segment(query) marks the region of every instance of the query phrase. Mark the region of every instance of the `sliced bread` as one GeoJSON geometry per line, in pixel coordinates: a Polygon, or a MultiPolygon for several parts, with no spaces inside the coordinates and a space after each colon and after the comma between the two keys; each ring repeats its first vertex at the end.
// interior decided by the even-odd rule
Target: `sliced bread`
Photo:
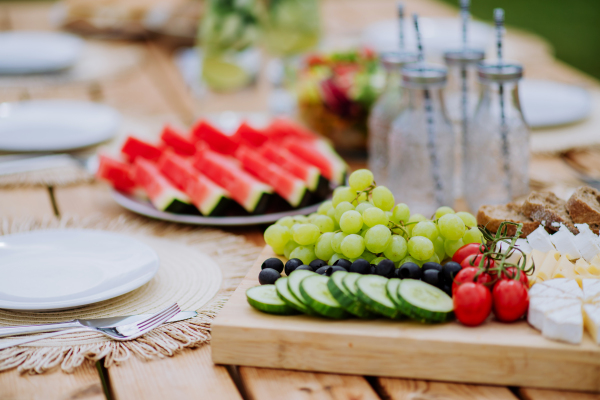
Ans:
{"type": "Polygon", "coordinates": [[[532,192],[525,200],[521,208],[521,212],[527,217],[533,220],[544,224],[546,228],[552,231],[558,231],[560,223],[564,224],[572,233],[577,234],[578,232],[567,210],[565,201],[559,198],[555,194],[548,192],[532,192]]]}
{"type": "MultiPolygon", "coordinates": [[[[493,233],[496,233],[502,222],[506,221],[518,223],[523,223],[522,233],[520,237],[525,238],[540,225],[540,222],[532,220],[519,212],[519,204],[511,203],[506,205],[484,205],[479,208],[477,215],[477,223],[484,226],[493,233]]],[[[508,235],[516,235],[516,226],[510,224],[507,231],[508,235]]]]}
{"type": "Polygon", "coordinates": [[[586,223],[591,226],[595,224],[600,224],[600,192],[593,188],[586,186],[578,187],[566,203],[566,207],[574,223],[586,223]]]}

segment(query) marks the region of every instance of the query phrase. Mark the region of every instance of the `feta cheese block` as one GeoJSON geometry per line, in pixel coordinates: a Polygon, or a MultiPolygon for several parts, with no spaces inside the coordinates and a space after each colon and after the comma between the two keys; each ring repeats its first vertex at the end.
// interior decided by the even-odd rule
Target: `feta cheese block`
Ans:
{"type": "Polygon", "coordinates": [[[560,254],[565,255],[571,259],[577,259],[582,257],[575,245],[574,241],[575,237],[569,230],[565,225],[561,224],[559,230],[554,234],[549,236],[550,240],[556,249],[560,254]]]}
{"type": "Polygon", "coordinates": [[[531,253],[533,249],[528,242],[527,239],[519,238],[516,241],[515,245],[521,249],[525,254],[529,254],[531,253]]]}
{"type": "Polygon", "coordinates": [[[600,253],[600,247],[598,243],[598,236],[593,233],[587,224],[575,224],[580,233],[574,237],[573,241],[576,247],[581,255],[587,262],[591,262],[594,257],[600,253]]]}
{"type": "Polygon", "coordinates": [[[534,249],[536,249],[542,252],[548,252],[555,249],[550,239],[550,235],[546,231],[543,226],[540,226],[532,232],[527,236],[527,241],[530,246],[534,249]]]}

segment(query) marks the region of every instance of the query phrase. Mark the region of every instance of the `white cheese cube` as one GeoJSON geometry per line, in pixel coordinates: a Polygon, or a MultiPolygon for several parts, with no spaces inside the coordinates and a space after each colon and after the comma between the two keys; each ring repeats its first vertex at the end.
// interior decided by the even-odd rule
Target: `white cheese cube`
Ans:
{"type": "Polygon", "coordinates": [[[600,247],[598,241],[598,236],[593,233],[587,224],[576,224],[576,227],[579,229],[580,233],[574,237],[574,243],[581,255],[587,262],[591,262],[591,261],[596,255],[600,253],[600,247]]]}
{"type": "Polygon", "coordinates": [[[550,236],[541,225],[527,236],[527,241],[532,248],[538,250],[542,252],[548,252],[555,249],[551,241],[550,240],[550,236]]]}
{"type": "Polygon", "coordinates": [[[528,242],[527,239],[520,238],[516,240],[516,246],[518,246],[525,254],[529,254],[531,253],[533,249],[528,242]]]}
{"type": "Polygon", "coordinates": [[[565,255],[571,259],[577,259],[582,257],[574,243],[575,236],[570,232],[566,226],[561,225],[557,232],[550,236],[550,240],[555,247],[557,251],[563,255],[565,255]]]}

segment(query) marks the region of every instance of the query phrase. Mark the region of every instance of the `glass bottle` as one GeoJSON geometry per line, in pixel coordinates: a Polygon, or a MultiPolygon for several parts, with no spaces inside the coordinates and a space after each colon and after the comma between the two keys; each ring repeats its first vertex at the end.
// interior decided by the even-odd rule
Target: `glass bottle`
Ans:
{"type": "Polygon", "coordinates": [[[447,51],[444,54],[444,58],[448,71],[448,81],[445,90],[445,99],[448,116],[452,122],[456,136],[456,152],[455,179],[455,195],[457,198],[462,196],[462,155],[464,151],[466,133],[475,111],[479,95],[479,87],[477,75],[477,66],[484,58],[485,54],[483,50],[464,48],[463,49],[447,51]]]}
{"type": "Polygon", "coordinates": [[[526,195],[529,191],[528,167],[529,163],[529,131],[521,111],[518,92],[518,83],[523,73],[522,66],[517,64],[505,64],[483,63],[478,68],[478,74],[481,85],[481,96],[471,126],[467,133],[464,160],[464,178],[463,185],[467,202],[472,211],[477,211],[482,204],[504,204],[519,196],[526,195]]]}
{"type": "Polygon", "coordinates": [[[378,184],[387,186],[388,164],[388,141],[389,133],[393,121],[401,112],[407,103],[401,83],[401,68],[408,63],[412,63],[417,61],[417,57],[416,53],[406,52],[390,52],[381,55],[381,61],[386,73],[386,78],[383,91],[371,109],[368,122],[368,162],[369,168],[373,173],[377,180],[378,184]]]}
{"type": "Polygon", "coordinates": [[[429,64],[407,65],[402,71],[402,83],[408,94],[408,105],[393,123],[389,143],[389,186],[398,200],[407,203],[412,211],[431,216],[441,205],[454,206],[454,188],[455,140],[452,126],[446,114],[443,98],[443,89],[446,83],[447,71],[445,67],[429,64]]]}

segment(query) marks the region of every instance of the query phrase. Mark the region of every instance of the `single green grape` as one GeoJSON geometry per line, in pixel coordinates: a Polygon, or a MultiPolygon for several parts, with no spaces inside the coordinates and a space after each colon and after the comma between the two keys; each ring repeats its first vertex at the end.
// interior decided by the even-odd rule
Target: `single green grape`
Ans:
{"type": "Polygon", "coordinates": [[[287,226],[285,227],[291,228],[294,224],[294,219],[291,217],[289,215],[278,220],[276,223],[278,225],[287,226]]]}
{"type": "Polygon", "coordinates": [[[365,246],[364,239],[359,235],[354,234],[350,234],[344,238],[342,242],[340,247],[343,255],[349,258],[355,258],[360,256],[365,250],[365,246]]]}
{"type": "Polygon", "coordinates": [[[348,235],[342,232],[337,232],[332,239],[332,247],[336,253],[341,253],[341,247],[340,247],[343,240],[348,235]]]}
{"type": "Polygon", "coordinates": [[[332,206],[335,207],[343,202],[352,202],[356,197],[356,192],[351,190],[349,187],[338,187],[334,192],[332,199],[332,206]]]}
{"type": "Polygon", "coordinates": [[[415,222],[427,221],[428,219],[424,216],[421,214],[418,213],[411,215],[408,220],[407,224],[411,224],[406,226],[406,230],[407,230],[410,235],[412,231],[412,230],[416,224],[412,224],[415,222]]]}
{"type": "Polygon", "coordinates": [[[315,254],[313,244],[308,246],[299,246],[294,249],[290,254],[290,258],[298,258],[306,265],[311,264],[309,263],[317,258],[315,254]]]}
{"type": "Polygon", "coordinates": [[[384,225],[376,225],[369,229],[364,238],[365,246],[370,252],[376,253],[380,253],[384,251],[388,246],[390,242],[391,236],[391,231],[384,225]]]}
{"type": "Polygon", "coordinates": [[[437,209],[435,213],[435,219],[438,219],[445,215],[449,214],[453,214],[456,212],[450,207],[446,206],[442,206],[437,209]]]}
{"type": "Polygon", "coordinates": [[[339,222],[341,230],[345,233],[350,234],[355,234],[360,232],[363,226],[363,221],[362,217],[360,213],[354,210],[350,210],[345,212],[344,213],[339,222]]]}
{"type": "Polygon", "coordinates": [[[440,260],[443,260],[446,256],[444,244],[445,242],[444,238],[442,236],[438,236],[433,242],[434,246],[434,250],[440,260]]]}
{"type": "Polygon", "coordinates": [[[397,224],[401,222],[406,223],[409,221],[410,215],[410,210],[408,206],[404,203],[399,203],[393,208],[391,220],[397,224]]]}
{"type": "Polygon", "coordinates": [[[421,236],[426,237],[432,241],[434,241],[438,236],[438,231],[437,227],[435,223],[431,221],[422,221],[413,226],[411,233],[412,236],[421,236]]]}
{"type": "Polygon", "coordinates": [[[369,262],[370,262],[376,258],[376,255],[368,251],[364,251],[358,258],[363,259],[369,262]]]}
{"type": "Polygon", "coordinates": [[[441,235],[448,239],[453,240],[457,240],[462,238],[466,230],[465,224],[462,219],[454,214],[444,214],[438,221],[438,227],[439,225],[441,235]]]}
{"type": "Polygon", "coordinates": [[[349,202],[345,201],[338,204],[335,208],[335,218],[338,223],[339,223],[343,214],[347,211],[353,210],[356,208],[349,202]]]}
{"type": "Polygon", "coordinates": [[[347,259],[343,254],[339,253],[335,253],[329,260],[328,263],[328,265],[334,265],[337,260],[342,259],[347,259]]]}
{"type": "Polygon", "coordinates": [[[265,242],[269,245],[274,248],[282,249],[285,245],[291,238],[290,229],[283,225],[274,224],[270,226],[265,230],[264,237],[265,242]]]}
{"type": "Polygon", "coordinates": [[[427,260],[423,261],[425,262],[429,262],[440,263],[440,259],[436,253],[434,252],[432,256],[427,260]]]}
{"type": "Polygon", "coordinates": [[[307,223],[309,222],[307,217],[303,215],[296,215],[292,217],[294,219],[294,223],[302,224],[303,223],[307,223]]]}
{"type": "Polygon", "coordinates": [[[464,243],[464,244],[475,243],[482,243],[483,234],[482,233],[477,227],[473,227],[469,229],[468,229],[464,235],[462,239],[464,243]]]}
{"type": "Polygon", "coordinates": [[[280,256],[284,255],[285,249],[284,251],[285,247],[286,246],[276,247],[271,246],[273,251],[276,255],[280,255],[280,256]]]}
{"type": "Polygon", "coordinates": [[[313,223],[314,219],[320,215],[317,213],[312,213],[307,216],[309,223],[313,223]]]}
{"type": "Polygon", "coordinates": [[[444,244],[445,252],[448,257],[452,257],[457,250],[464,246],[464,243],[462,239],[457,239],[459,240],[446,240],[444,244]]]}
{"type": "Polygon", "coordinates": [[[317,258],[323,260],[329,260],[335,253],[331,245],[334,234],[333,232],[327,232],[322,234],[315,245],[314,251],[317,258]]]}
{"type": "Polygon", "coordinates": [[[355,209],[357,211],[362,215],[366,209],[371,208],[375,208],[375,206],[368,202],[363,202],[359,204],[358,204],[355,209]]]}
{"type": "Polygon", "coordinates": [[[373,184],[374,178],[373,174],[370,170],[366,169],[359,169],[350,174],[349,179],[349,185],[352,190],[357,191],[362,191],[366,189],[373,184]]]}
{"type": "Polygon", "coordinates": [[[284,247],[284,254],[286,258],[290,259],[290,255],[293,250],[297,247],[300,246],[299,244],[292,240],[290,240],[284,247]]]}
{"type": "Polygon", "coordinates": [[[321,233],[328,232],[333,232],[335,228],[335,226],[334,222],[330,217],[323,215],[317,215],[319,216],[315,218],[312,223],[318,227],[321,233]]]}
{"type": "Polygon", "coordinates": [[[321,204],[318,208],[317,213],[323,215],[327,215],[328,211],[332,208],[333,208],[332,201],[328,200],[321,203],[321,204]]]}
{"type": "Polygon", "coordinates": [[[292,231],[292,236],[293,240],[303,246],[308,245],[314,244],[318,239],[321,233],[319,229],[316,225],[309,223],[304,224],[300,224],[293,226],[292,231]]]}
{"type": "Polygon", "coordinates": [[[333,220],[333,221],[337,223],[335,211],[335,210],[334,206],[327,211],[327,216],[333,220]]]}
{"type": "Polygon", "coordinates": [[[410,255],[403,258],[398,264],[400,268],[403,264],[410,262],[414,263],[422,267],[425,261],[418,260],[410,255]]]}
{"type": "Polygon", "coordinates": [[[399,261],[407,256],[408,250],[407,242],[405,238],[401,236],[397,235],[392,235],[390,242],[384,251],[384,256],[391,260],[395,262],[399,261]]]}
{"type": "Polygon", "coordinates": [[[462,212],[457,212],[456,215],[460,217],[463,221],[466,226],[470,228],[475,227],[477,227],[477,221],[474,215],[471,215],[473,214],[467,212],[461,211],[462,212]]]}
{"type": "Polygon", "coordinates": [[[427,260],[435,253],[433,244],[431,240],[425,237],[419,236],[414,236],[409,239],[408,244],[408,251],[411,256],[419,260],[427,260]]]}
{"type": "Polygon", "coordinates": [[[383,186],[377,186],[372,192],[372,200],[374,205],[384,211],[390,211],[394,207],[395,201],[394,197],[391,191],[387,187],[383,186]]]}
{"type": "Polygon", "coordinates": [[[387,216],[384,211],[377,207],[373,207],[365,210],[362,215],[363,221],[367,226],[372,227],[376,225],[387,225],[389,220],[387,216]]]}

